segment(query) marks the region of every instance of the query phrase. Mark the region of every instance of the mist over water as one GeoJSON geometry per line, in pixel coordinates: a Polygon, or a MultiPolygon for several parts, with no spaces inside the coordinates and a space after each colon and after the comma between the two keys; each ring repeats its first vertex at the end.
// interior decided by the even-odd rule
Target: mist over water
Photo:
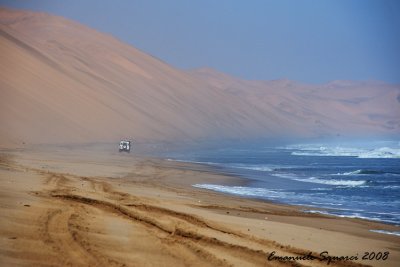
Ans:
{"type": "Polygon", "coordinates": [[[170,153],[168,157],[172,160],[194,162],[208,165],[221,172],[237,175],[245,178],[247,182],[245,186],[209,184],[194,184],[195,187],[251,198],[255,198],[296,205],[305,205],[309,207],[304,211],[324,213],[342,217],[361,218],[393,224],[400,224],[400,141],[376,141],[363,144],[354,142],[344,143],[325,143],[266,146],[257,144],[202,149],[183,152],[170,153]],[[324,208],[323,212],[316,208],[324,208]]]}

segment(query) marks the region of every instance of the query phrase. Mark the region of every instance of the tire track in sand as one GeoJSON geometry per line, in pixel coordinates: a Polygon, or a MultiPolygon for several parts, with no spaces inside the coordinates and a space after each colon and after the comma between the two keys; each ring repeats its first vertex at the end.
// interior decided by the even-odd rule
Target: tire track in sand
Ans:
{"type": "Polygon", "coordinates": [[[41,234],[45,244],[51,246],[52,250],[57,256],[57,261],[63,266],[98,266],[98,261],[92,255],[87,252],[77,240],[76,233],[73,228],[71,222],[75,214],[73,209],[68,208],[66,209],[57,209],[48,211],[42,225],[41,234]]]}
{"type": "MultiPolygon", "coordinates": [[[[181,244],[187,247],[200,257],[222,266],[230,266],[228,259],[235,259],[236,263],[241,262],[240,266],[252,265],[261,266],[304,266],[300,263],[295,261],[272,262],[268,262],[266,258],[267,252],[260,248],[256,249],[249,246],[241,245],[240,243],[250,244],[252,240],[237,240],[245,238],[236,236],[232,239],[235,243],[226,242],[222,236],[213,237],[202,234],[198,229],[188,229],[187,226],[176,223],[173,226],[158,219],[151,214],[151,209],[147,208],[147,212],[143,212],[139,210],[133,210],[129,208],[106,201],[89,198],[77,195],[73,195],[53,194],[52,197],[74,202],[81,203],[114,213],[129,219],[135,223],[140,223],[152,229],[159,238],[166,242],[173,242],[181,244]]],[[[284,246],[271,242],[268,247],[272,247],[279,253],[295,256],[300,254],[298,250],[284,246]]],[[[344,264],[335,264],[339,266],[361,266],[358,264],[354,264],[349,262],[344,264]]],[[[180,215],[179,219],[186,218],[184,215],[180,215]]],[[[161,210],[157,208],[157,213],[161,210]]],[[[326,265],[321,262],[321,266],[326,265]]]]}
{"type": "MultiPolygon", "coordinates": [[[[128,219],[132,224],[139,225],[165,245],[164,249],[172,256],[179,259],[182,265],[241,266],[303,266],[301,262],[292,261],[272,262],[267,261],[267,251],[272,249],[283,255],[293,256],[302,255],[303,251],[289,246],[284,246],[272,241],[254,238],[253,236],[223,228],[194,215],[144,203],[137,197],[113,190],[112,185],[102,180],[65,174],[47,173],[49,177],[45,180],[45,184],[48,189],[48,197],[64,203],[67,208],[50,210],[44,223],[43,238],[46,243],[52,246],[53,251],[60,256],[60,264],[68,266],[123,266],[123,264],[108,256],[89,241],[88,235],[89,229],[84,222],[84,217],[88,207],[96,209],[128,219]],[[88,182],[91,192],[76,189],[76,185],[82,181],[88,182]],[[191,253],[188,257],[183,257],[182,248],[191,253]],[[193,264],[193,257],[198,259],[197,264],[193,264]]],[[[362,266],[355,263],[348,262],[344,263],[339,262],[331,265],[344,266],[362,266]]],[[[313,261],[314,266],[319,264],[313,261]]]]}

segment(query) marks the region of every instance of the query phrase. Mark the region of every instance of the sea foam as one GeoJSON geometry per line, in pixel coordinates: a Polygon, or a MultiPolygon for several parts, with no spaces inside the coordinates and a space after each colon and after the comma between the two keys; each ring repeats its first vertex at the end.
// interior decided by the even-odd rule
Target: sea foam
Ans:
{"type": "Polygon", "coordinates": [[[281,148],[281,149],[292,150],[291,155],[300,156],[328,156],[347,157],[370,158],[400,158],[400,147],[389,147],[367,148],[350,147],[336,146],[329,146],[318,144],[300,144],[298,145],[292,145],[281,148]]]}
{"type": "Polygon", "coordinates": [[[331,179],[327,180],[311,177],[312,178],[304,179],[301,181],[306,182],[321,184],[333,185],[340,186],[358,186],[365,185],[367,181],[363,180],[339,180],[331,179]]]}
{"type": "Polygon", "coordinates": [[[272,176],[295,180],[297,181],[310,183],[321,184],[339,186],[351,186],[349,187],[355,186],[359,186],[364,185],[368,182],[364,180],[345,180],[339,179],[341,180],[335,179],[322,179],[314,177],[305,178],[301,178],[292,174],[272,174],[272,176]]]}
{"type": "Polygon", "coordinates": [[[383,234],[393,235],[400,236],[400,231],[394,231],[378,230],[371,230],[369,231],[383,234]]]}
{"type": "Polygon", "coordinates": [[[250,187],[238,186],[228,186],[212,184],[194,184],[193,187],[211,190],[220,192],[224,193],[233,194],[237,195],[250,197],[273,198],[279,198],[283,197],[283,195],[288,193],[281,192],[277,190],[271,190],[263,188],[250,187]]]}

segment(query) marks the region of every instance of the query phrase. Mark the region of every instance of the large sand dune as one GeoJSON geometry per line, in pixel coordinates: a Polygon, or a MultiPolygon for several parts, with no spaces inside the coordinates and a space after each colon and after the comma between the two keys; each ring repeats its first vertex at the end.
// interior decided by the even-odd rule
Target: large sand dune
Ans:
{"type": "Polygon", "coordinates": [[[269,81],[246,81],[209,69],[186,71],[179,70],[112,37],[63,18],[41,13],[0,9],[0,146],[17,146],[23,143],[49,143],[103,141],[110,141],[129,136],[143,141],[154,140],[160,141],[195,140],[225,138],[244,138],[286,136],[314,137],[328,135],[371,134],[394,135],[400,133],[400,87],[377,82],[350,82],[338,81],[323,85],[307,85],[285,80],[269,81]]]}

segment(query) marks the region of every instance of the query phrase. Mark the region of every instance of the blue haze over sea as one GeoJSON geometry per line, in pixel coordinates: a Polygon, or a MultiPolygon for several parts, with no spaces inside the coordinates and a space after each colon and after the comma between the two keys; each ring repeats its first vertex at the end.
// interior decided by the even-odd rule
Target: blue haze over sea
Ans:
{"type": "MultiPolygon", "coordinates": [[[[242,197],[262,199],[287,204],[308,206],[304,212],[324,213],[341,217],[360,218],[392,224],[400,225],[400,143],[396,141],[382,141],[364,145],[335,145],[313,144],[292,145],[276,147],[252,146],[246,146],[212,149],[200,149],[183,153],[170,153],[168,156],[170,160],[193,162],[209,165],[221,172],[237,175],[246,179],[245,185],[233,186],[214,184],[195,184],[194,187],[237,195],[242,197]]],[[[390,234],[400,235],[399,231],[390,234]]]]}

